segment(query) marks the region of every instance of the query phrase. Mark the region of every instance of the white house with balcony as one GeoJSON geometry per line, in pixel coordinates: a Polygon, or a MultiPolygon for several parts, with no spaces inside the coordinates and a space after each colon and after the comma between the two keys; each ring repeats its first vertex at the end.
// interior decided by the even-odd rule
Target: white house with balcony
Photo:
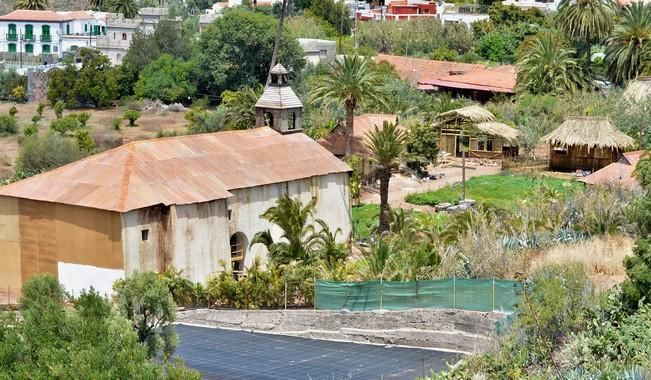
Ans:
{"type": "Polygon", "coordinates": [[[98,38],[96,48],[101,52],[107,56],[114,65],[121,64],[123,59],[127,52],[134,34],[138,29],[146,33],[152,32],[155,28],[156,24],[167,17],[168,12],[167,8],[141,8],[137,17],[132,19],[126,18],[119,14],[111,13],[106,15],[106,32],[98,38]]]}
{"type": "Polygon", "coordinates": [[[56,11],[16,10],[8,14],[0,16],[0,56],[4,59],[9,61],[40,56],[59,57],[65,52],[78,48],[95,46],[96,36],[100,35],[106,31],[106,26],[102,18],[92,12],[78,11],[56,11]]]}

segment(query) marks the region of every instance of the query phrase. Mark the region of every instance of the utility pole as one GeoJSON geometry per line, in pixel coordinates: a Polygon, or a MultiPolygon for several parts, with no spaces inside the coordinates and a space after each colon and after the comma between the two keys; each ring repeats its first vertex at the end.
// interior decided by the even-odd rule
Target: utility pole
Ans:
{"type": "Polygon", "coordinates": [[[355,5],[354,24],[355,29],[354,34],[354,45],[355,51],[357,54],[358,44],[357,37],[359,25],[358,20],[358,0],[355,0],[355,5]]]}
{"type": "Polygon", "coordinates": [[[271,78],[271,71],[277,63],[279,54],[279,47],[281,35],[282,33],[286,9],[288,0],[283,0],[281,9],[281,13],[279,22],[275,38],[274,45],[270,67],[267,78],[266,85],[270,84],[271,78]]]}
{"type": "Polygon", "coordinates": [[[341,54],[342,51],[342,43],[343,27],[345,14],[344,10],[345,8],[345,4],[344,0],[341,0],[340,4],[342,5],[341,9],[340,18],[340,27],[339,34],[338,49],[341,54]]]}

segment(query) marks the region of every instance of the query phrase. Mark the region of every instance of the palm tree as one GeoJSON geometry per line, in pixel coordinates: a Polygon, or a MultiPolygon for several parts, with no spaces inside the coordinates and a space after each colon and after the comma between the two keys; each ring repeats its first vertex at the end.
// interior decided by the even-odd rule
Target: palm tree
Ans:
{"type": "Polygon", "coordinates": [[[94,9],[100,10],[101,11],[103,4],[104,6],[105,0],[89,0],[89,6],[94,9]]]}
{"type": "Polygon", "coordinates": [[[341,227],[332,232],[329,226],[321,219],[317,219],[316,222],[321,228],[319,232],[315,237],[315,255],[325,266],[328,270],[333,271],[344,261],[348,255],[348,251],[346,244],[338,243],[336,237],[342,233],[341,227]]]}
{"type": "Polygon", "coordinates": [[[558,25],[561,31],[567,36],[578,41],[584,41],[586,45],[586,57],[588,70],[591,62],[591,45],[606,38],[609,34],[613,27],[616,14],[616,8],[613,0],[561,0],[558,10],[557,19],[558,25]]]}
{"type": "Polygon", "coordinates": [[[47,9],[48,5],[48,0],[17,0],[15,3],[14,7],[15,9],[38,10],[43,10],[47,9]]]}
{"type": "Polygon", "coordinates": [[[651,5],[640,2],[634,2],[624,10],[623,19],[615,28],[612,34],[608,39],[606,51],[606,61],[608,64],[608,74],[612,81],[619,84],[636,77],[641,73],[643,60],[643,54],[648,47],[651,36],[651,5]]]}
{"type": "Polygon", "coordinates": [[[287,264],[294,261],[310,262],[313,258],[315,244],[317,235],[314,232],[314,226],[308,223],[309,219],[313,215],[315,204],[313,200],[306,205],[304,207],[299,199],[293,199],[285,195],[278,199],[276,205],[271,207],[262,214],[261,217],[278,226],[283,232],[280,241],[274,241],[270,231],[268,230],[257,233],[253,238],[250,245],[260,243],[266,246],[272,261],[279,264],[287,264]]]}
{"type": "Polygon", "coordinates": [[[353,134],[353,121],[355,109],[360,105],[373,101],[380,103],[385,103],[385,94],[381,75],[369,66],[369,61],[356,55],[348,56],[334,62],[329,72],[318,82],[311,95],[314,101],[326,101],[343,102],[346,109],[346,132],[347,136],[346,155],[351,153],[351,145],[353,134]]]}
{"type": "Polygon", "coordinates": [[[382,129],[375,126],[374,130],[367,134],[367,145],[371,153],[373,161],[378,165],[377,172],[380,182],[380,221],[378,231],[381,234],[390,230],[390,209],[388,203],[388,198],[389,182],[392,175],[392,171],[398,164],[400,159],[405,151],[407,140],[407,136],[404,130],[389,122],[384,122],[382,129]]]}
{"type": "Polygon", "coordinates": [[[545,94],[550,93],[555,94],[576,91],[588,85],[585,72],[574,57],[575,50],[565,47],[560,39],[551,33],[544,33],[525,42],[522,48],[523,52],[519,58],[517,65],[517,79],[518,87],[535,94],[545,94]]]}
{"type": "Polygon", "coordinates": [[[237,130],[255,128],[255,105],[262,94],[264,89],[261,85],[255,88],[245,87],[237,91],[224,91],[221,96],[223,104],[226,110],[224,117],[224,124],[227,130],[237,130]]]}
{"type": "Polygon", "coordinates": [[[110,0],[109,6],[111,11],[117,13],[122,14],[126,18],[130,19],[135,17],[138,15],[139,9],[138,5],[136,4],[135,0],[110,0]]]}

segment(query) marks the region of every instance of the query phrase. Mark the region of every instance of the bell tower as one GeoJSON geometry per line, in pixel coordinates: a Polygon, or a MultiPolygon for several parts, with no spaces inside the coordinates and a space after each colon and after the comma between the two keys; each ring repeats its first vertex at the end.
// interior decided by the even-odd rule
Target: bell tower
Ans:
{"type": "Polygon", "coordinates": [[[280,64],[278,64],[271,69],[271,81],[265,88],[264,92],[255,105],[256,109],[256,127],[267,126],[283,134],[302,131],[302,119],[303,105],[289,85],[288,78],[289,73],[285,67],[280,64]]]}

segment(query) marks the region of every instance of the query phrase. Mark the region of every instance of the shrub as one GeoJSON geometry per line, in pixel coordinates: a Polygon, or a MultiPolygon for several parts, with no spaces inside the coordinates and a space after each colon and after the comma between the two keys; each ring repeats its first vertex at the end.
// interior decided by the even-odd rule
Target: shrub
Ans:
{"type": "Polygon", "coordinates": [[[82,158],[85,154],[79,149],[75,140],[50,131],[44,135],[36,134],[25,138],[19,149],[19,154],[17,162],[17,172],[21,172],[31,174],[35,174],[55,168],[82,158]]]}
{"type": "Polygon", "coordinates": [[[57,119],[58,118],[59,119],[63,117],[63,111],[65,107],[65,103],[63,101],[59,100],[54,105],[54,111],[57,119]]]}
{"type": "Polygon", "coordinates": [[[453,61],[457,58],[458,54],[456,51],[449,49],[445,47],[442,47],[435,50],[431,53],[429,55],[429,59],[436,60],[449,61],[453,61]]]}
{"type": "Polygon", "coordinates": [[[27,100],[26,91],[24,87],[22,86],[17,86],[12,89],[12,98],[15,102],[19,103],[23,103],[27,100]]]}
{"type": "Polygon", "coordinates": [[[90,135],[89,130],[77,130],[75,133],[75,137],[78,146],[80,150],[88,153],[92,153],[96,146],[94,139],[90,135]]]}
{"type": "Polygon", "coordinates": [[[57,118],[51,122],[50,129],[57,132],[63,136],[69,135],[73,135],[77,130],[81,126],[75,114],[70,114],[63,118],[57,118]]]}
{"type": "Polygon", "coordinates": [[[15,118],[9,115],[0,115],[0,135],[3,135],[14,134],[18,133],[18,127],[17,122],[15,118]]]}
{"type": "Polygon", "coordinates": [[[45,104],[41,103],[39,103],[37,107],[37,114],[40,116],[42,116],[45,108],[45,104]]]}
{"type": "Polygon", "coordinates": [[[111,123],[113,129],[119,131],[120,129],[121,122],[122,120],[118,118],[114,119],[113,119],[111,123]]]}
{"type": "Polygon", "coordinates": [[[12,117],[16,117],[14,116],[18,113],[18,109],[14,106],[12,106],[9,111],[9,115],[12,117]]]}
{"type": "Polygon", "coordinates": [[[133,110],[127,110],[124,115],[124,119],[129,121],[129,126],[132,127],[136,126],[136,121],[140,118],[141,114],[139,111],[133,110]]]}
{"type": "Polygon", "coordinates": [[[176,305],[184,307],[194,307],[207,305],[207,296],[206,291],[200,283],[194,283],[185,276],[182,270],[176,270],[174,266],[171,265],[164,271],[160,275],[170,292],[176,305]]]}
{"type": "Polygon", "coordinates": [[[33,125],[35,126],[39,123],[42,118],[43,117],[37,114],[38,115],[34,115],[31,120],[33,125]]]}
{"type": "Polygon", "coordinates": [[[88,120],[91,118],[91,114],[88,112],[81,112],[76,115],[77,116],[77,120],[80,122],[81,126],[82,127],[86,127],[87,125],[88,120]]]}
{"type": "Polygon", "coordinates": [[[24,136],[31,136],[37,134],[39,130],[35,123],[31,125],[29,125],[24,128],[23,131],[24,136]]]}

